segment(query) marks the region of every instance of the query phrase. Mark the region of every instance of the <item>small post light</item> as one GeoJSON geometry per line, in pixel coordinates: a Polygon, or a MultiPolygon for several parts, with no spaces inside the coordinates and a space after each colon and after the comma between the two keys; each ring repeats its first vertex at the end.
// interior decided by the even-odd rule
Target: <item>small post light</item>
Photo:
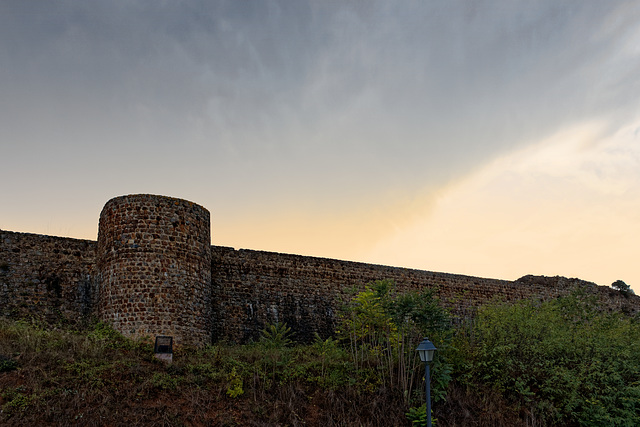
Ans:
{"type": "Polygon", "coordinates": [[[427,424],[428,427],[431,427],[431,408],[430,385],[430,374],[429,363],[433,360],[435,353],[437,349],[432,342],[425,337],[421,343],[418,346],[416,350],[420,357],[421,361],[425,363],[425,378],[426,400],[427,424]]]}
{"type": "Polygon", "coordinates": [[[155,357],[166,362],[171,363],[173,354],[173,337],[169,336],[156,336],[154,348],[155,357]]]}

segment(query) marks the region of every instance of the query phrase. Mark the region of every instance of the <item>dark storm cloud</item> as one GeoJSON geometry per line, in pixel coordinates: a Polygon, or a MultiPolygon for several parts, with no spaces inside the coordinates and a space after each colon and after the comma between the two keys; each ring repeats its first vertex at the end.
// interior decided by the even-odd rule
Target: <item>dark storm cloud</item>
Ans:
{"type": "Polygon", "coordinates": [[[441,183],[503,151],[551,133],[564,123],[602,116],[619,121],[638,100],[638,59],[619,57],[620,42],[637,28],[638,8],[623,2],[523,2],[503,1],[309,2],[179,1],[87,2],[4,1],[0,5],[0,115],[0,141],[16,155],[29,155],[19,147],[36,147],[62,161],[91,156],[113,159],[119,167],[130,166],[124,159],[146,157],[210,166],[215,171],[241,173],[249,182],[259,177],[279,188],[297,190],[300,183],[318,194],[338,189],[358,193],[370,185],[391,185],[418,188],[430,181],[441,183]]]}

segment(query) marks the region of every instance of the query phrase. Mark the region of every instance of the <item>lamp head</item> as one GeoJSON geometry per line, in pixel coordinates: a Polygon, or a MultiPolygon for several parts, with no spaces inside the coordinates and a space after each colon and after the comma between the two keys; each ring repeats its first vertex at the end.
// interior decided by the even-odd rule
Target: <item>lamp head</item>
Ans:
{"type": "Polygon", "coordinates": [[[421,343],[418,346],[416,350],[419,354],[421,361],[427,363],[432,361],[434,356],[437,349],[432,342],[425,337],[421,343]]]}

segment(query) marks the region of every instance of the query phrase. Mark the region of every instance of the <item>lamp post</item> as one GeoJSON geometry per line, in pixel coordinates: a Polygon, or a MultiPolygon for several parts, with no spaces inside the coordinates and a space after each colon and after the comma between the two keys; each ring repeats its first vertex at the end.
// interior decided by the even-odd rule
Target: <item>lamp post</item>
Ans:
{"type": "Polygon", "coordinates": [[[430,374],[429,363],[433,360],[435,353],[437,349],[432,342],[425,337],[421,343],[418,346],[416,350],[419,354],[421,361],[425,363],[426,402],[427,422],[427,426],[431,427],[431,407],[430,384],[430,374]]]}

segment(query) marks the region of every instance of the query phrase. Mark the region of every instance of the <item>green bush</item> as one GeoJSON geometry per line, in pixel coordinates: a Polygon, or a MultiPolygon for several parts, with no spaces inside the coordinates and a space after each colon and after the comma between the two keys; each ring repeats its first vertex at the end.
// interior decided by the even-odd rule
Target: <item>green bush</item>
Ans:
{"type": "MultiPolygon", "coordinates": [[[[414,407],[410,408],[408,412],[405,414],[408,420],[411,422],[412,426],[419,427],[424,427],[428,425],[427,412],[426,407],[426,403],[418,407],[414,407]]],[[[431,422],[433,427],[437,425],[437,421],[433,416],[431,422]]]]}
{"type": "Polygon", "coordinates": [[[285,324],[287,323],[278,323],[267,325],[261,332],[260,343],[267,348],[278,349],[291,346],[293,342],[292,340],[293,334],[292,329],[285,324]]]}
{"type": "Polygon", "coordinates": [[[561,425],[576,424],[586,426],[625,426],[640,425],[640,325],[631,318],[617,313],[606,313],[599,310],[594,302],[580,295],[572,295],[545,302],[531,300],[486,307],[479,312],[474,330],[476,344],[472,346],[471,362],[468,367],[477,382],[490,384],[514,404],[530,409],[535,416],[547,423],[561,425]]]}
{"type": "MultiPolygon", "coordinates": [[[[378,385],[385,385],[391,389],[400,391],[407,404],[415,395],[414,390],[424,382],[424,365],[420,362],[415,349],[424,336],[428,336],[441,350],[445,350],[449,339],[450,321],[447,313],[440,305],[431,291],[396,293],[393,281],[382,280],[371,283],[362,291],[357,293],[341,308],[337,331],[337,336],[346,347],[352,361],[359,372],[368,369],[375,369],[378,385]]],[[[450,378],[451,369],[446,360],[445,352],[439,352],[440,356],[435,359],[432,365],[434,374],[432,380],[433,397],[435,401],[444,399],[450,378]]]]}
{"type": "Polygon", "coordinates": [[[629,295],[633,295],[635,294],[633,290],[630,286],[623,281],[621,280],[616,280],[616,281],[612,283],[611,287],[619,291],[623,294],[628,296],[629,295]]]}
{"type": "Polygon", "coordinates": [[[5,372],[7,372],[18,369],[18,362],[8,357],[4,356],[0,354],[0,373],[5,372]]]}
{"type": "Polygon", "coordinates": [[[235,398],[244,394],[242,377],[238,375],[235,366],[230,373],[228,377],[228,382],[229,382],[226,393],[229,397],[235,398]]]}

